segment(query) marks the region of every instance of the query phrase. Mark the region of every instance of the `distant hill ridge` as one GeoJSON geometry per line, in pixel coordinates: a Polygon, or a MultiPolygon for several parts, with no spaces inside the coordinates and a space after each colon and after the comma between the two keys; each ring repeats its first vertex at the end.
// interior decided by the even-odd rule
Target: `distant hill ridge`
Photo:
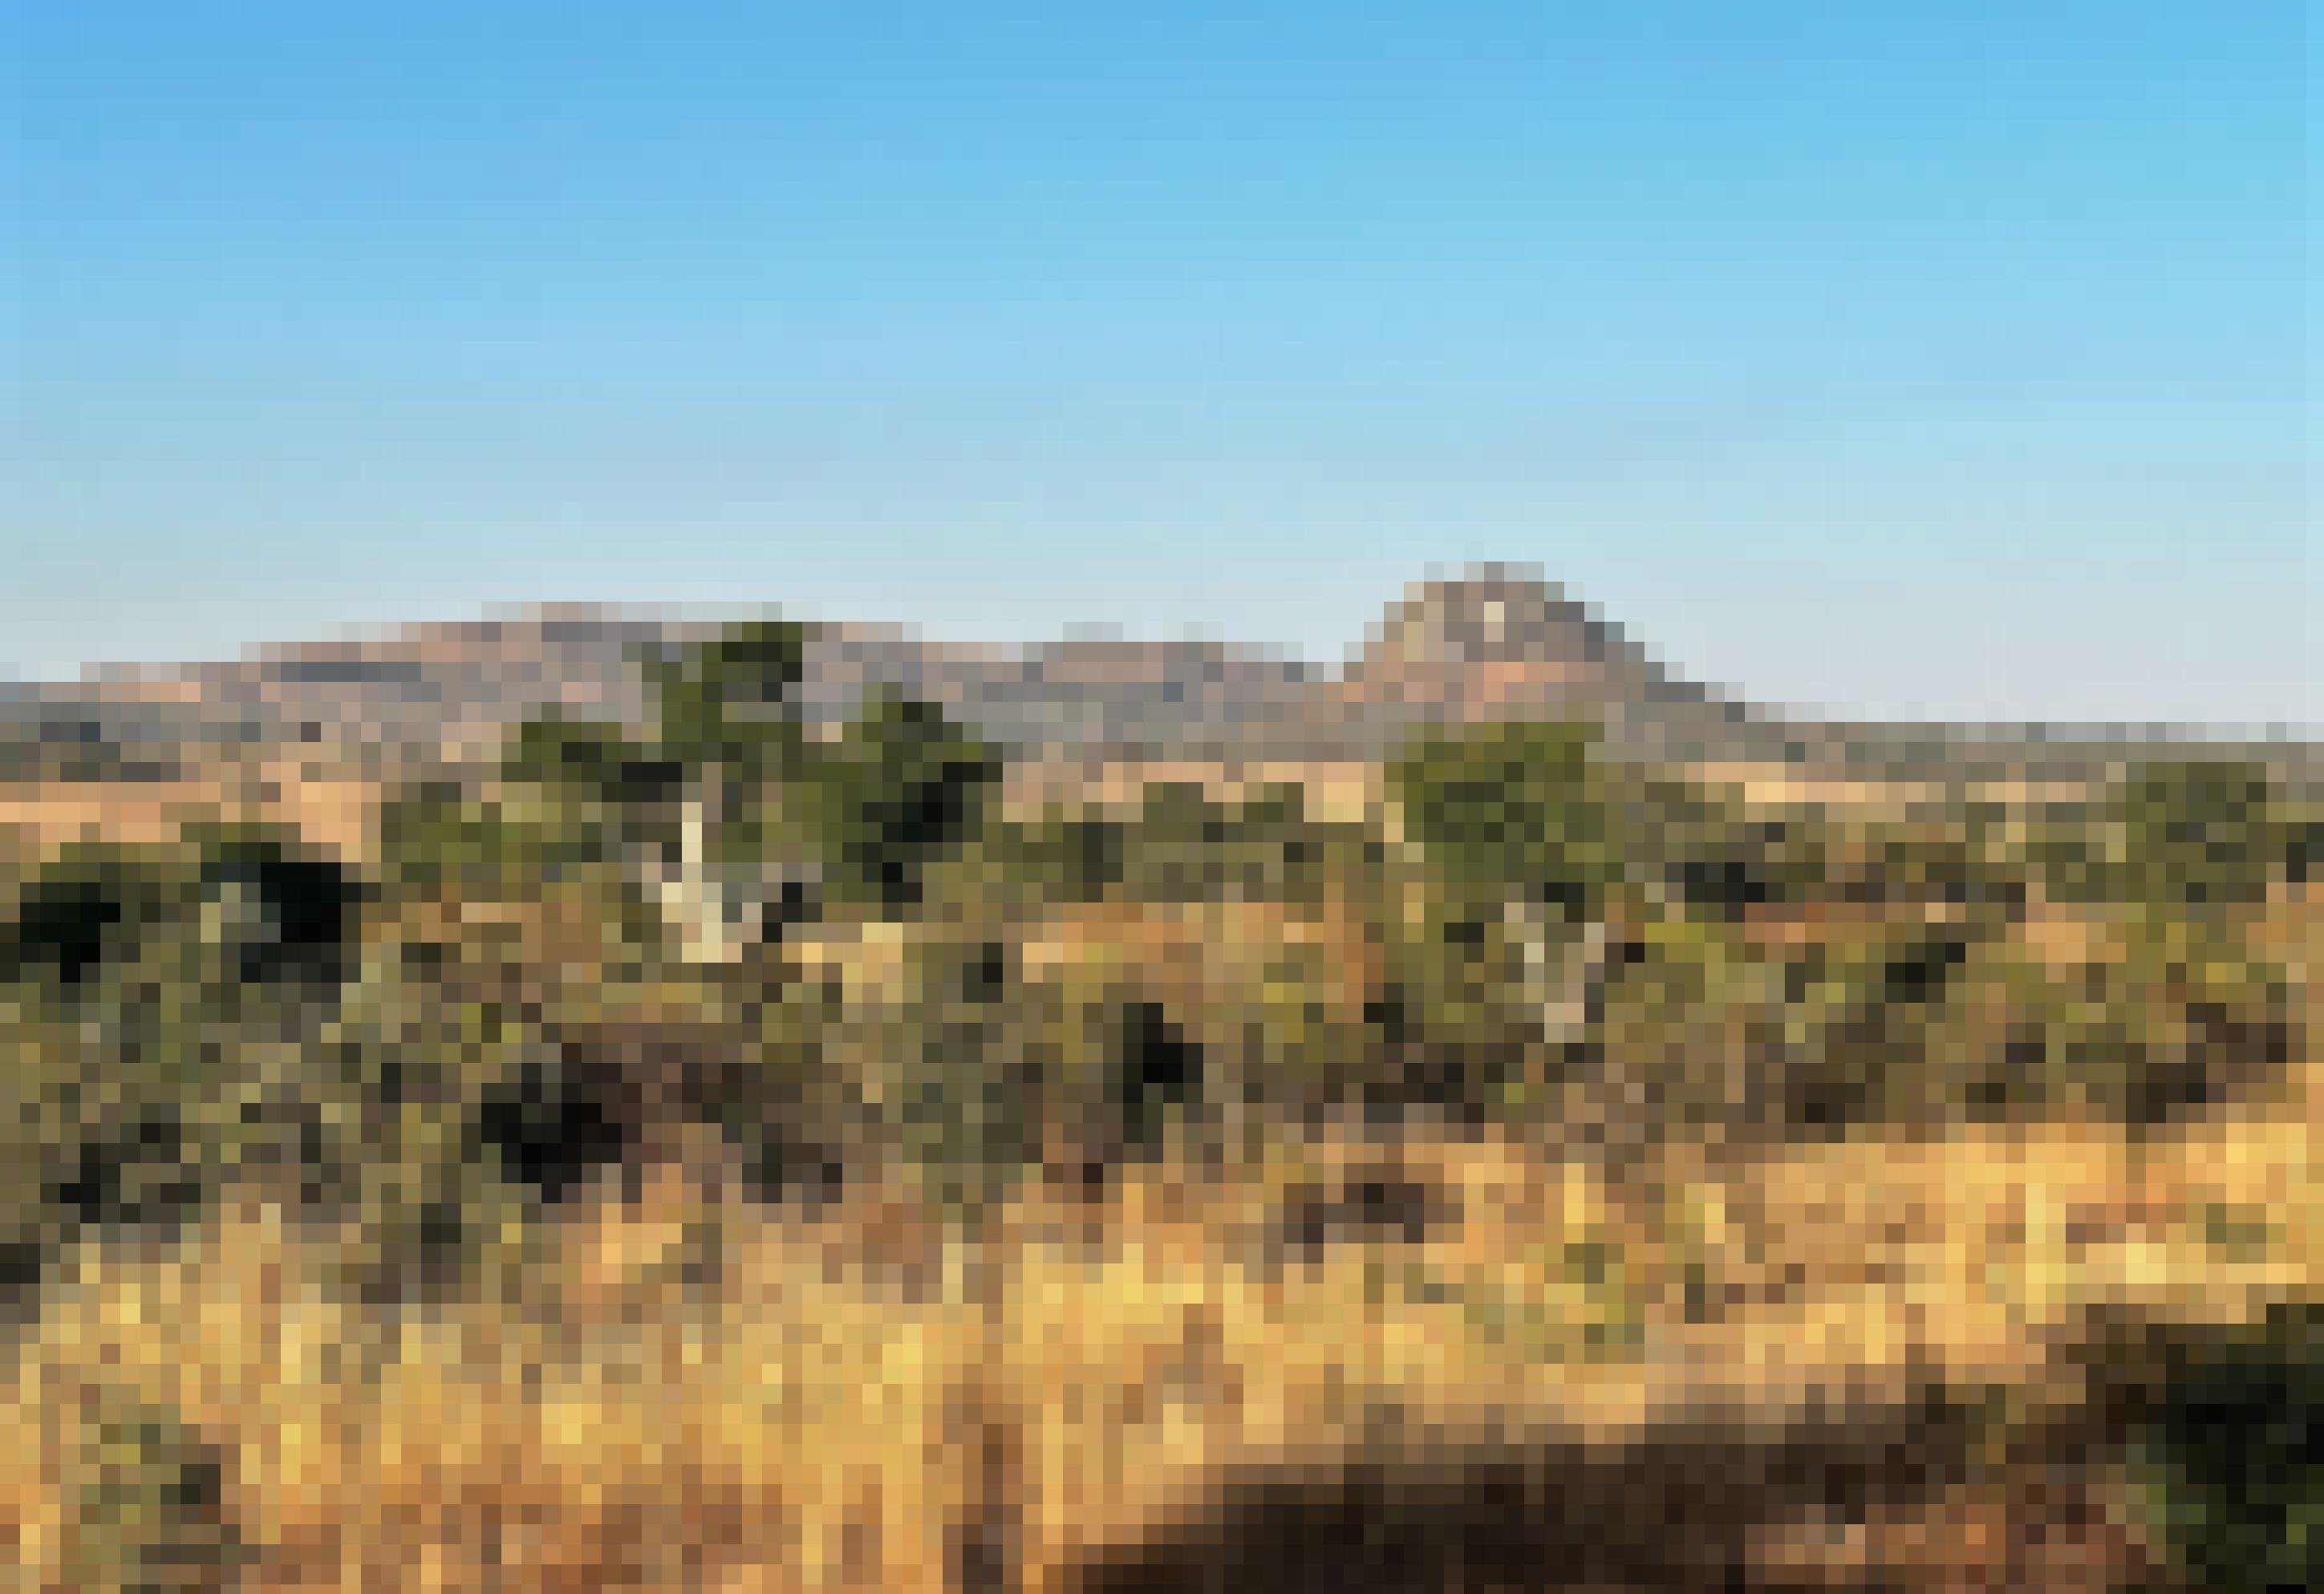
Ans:
{"type": "MultiPolygon", "coordinates": [[[[1601,722],[1616,751],[1650,757],[1820,760],[1869,751],[1904,761],[1983,750],[2006,756],[2038,740],[2056,757],[2077,758],[2126,739],[2124,732],[1826,724],[1727,699],[1656,662],[1618,625],[1527,567],[1485,564],[1459,576],[1417,582],[1384,611],[1359,657],[1340,669],[1216,641],[1078,638],[1020,647],[931,642],[898,625],[811,622],[807,673],[798,695],[811,718],[844,716],[868,686],[889,686],[927,698],[1017,751],[1154,757],[1372,757],[1424,721],[1573,714],[1601,722]]],[[[38,727],[138,744],[188,741],[362,742],[384,750],[487,742],[494,727],[556,705],[576,715],[636,722],[647,708],[636,660],[715,634],[724,616],[659,617],[559,604],[510,617],[416,625],[383,634],[266,649],[254,659],[159,669],[99,671],[80,684],[0,687],[0,716],[18,737],[38,727]]]]}

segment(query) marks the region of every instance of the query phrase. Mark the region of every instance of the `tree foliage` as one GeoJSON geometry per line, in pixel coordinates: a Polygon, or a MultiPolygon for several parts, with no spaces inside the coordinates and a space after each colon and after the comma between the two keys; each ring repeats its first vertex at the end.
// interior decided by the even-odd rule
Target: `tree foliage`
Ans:
{"type": "Polygon", "coordinates": [[[2265,765],[2255,760],[2157,760],[2135,768],[2115,795],[2110,816],[2120,828],[2122,889],[2130,899],[2181,912],[2246,905],[2264,899],[2268,880],[2282,871],[2286,839],[2276,783],[2265,765]]]}
{"type": "Polygon", "coordinates": [[[954,724],[936,706],[890,692],[874,694],[835,743],[820,748],[802,776],[777,795],[792,834],[804,834],[839,890],[863,897],[886,910],[900,910],[918,901],[927,868],[976,831],[1000,773],[1000,760],[988,747],[954,724]]]}
{"type": "Polygon", "coordinates": [[[1439,875],[1457,894],[1508,894],[1558,906],[1572,917],[1591,913],[1618,870],[1596,728],[1581,723],[1497,722],[1426,733],[1390,765],[1388,789],[1404,816],[1406,834],[1425,849],[1439,875]]]}
{"type": "Polygon", "coordinates": [[[804,676],[807,632],[798,622],[766,620],[729,625],[712,640],[683,650],[676,659],[650,662],[647,674],[657,697],[656,744],[661,756],[691,769],[726,768],[746,779],[779,779],[799,741],[796,722],[783,712],[788,692],[804,676]]]}

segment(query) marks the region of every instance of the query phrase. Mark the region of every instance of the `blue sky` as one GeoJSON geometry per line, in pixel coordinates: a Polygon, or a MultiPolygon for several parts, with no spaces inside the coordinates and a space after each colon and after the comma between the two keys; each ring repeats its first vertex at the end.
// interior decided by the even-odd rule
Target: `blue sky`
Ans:
{"type": "Polygon", "coordinates": [[[88,659],[232,656],[243,644],[536,601],[781,604],[1000,640],[1106,621],[1148,635],[1199,628],[1337,658],[1408,580],[1472,559],[1539,564],[1687,669],[1772,697],[1886,714],[2318,722],[2308,215],[2315,206],[2314,43],[2301,4],[1904,4],[994,6],[150,4],[23,0],[0,23],[0,664],[55,674],[88,659]]]}

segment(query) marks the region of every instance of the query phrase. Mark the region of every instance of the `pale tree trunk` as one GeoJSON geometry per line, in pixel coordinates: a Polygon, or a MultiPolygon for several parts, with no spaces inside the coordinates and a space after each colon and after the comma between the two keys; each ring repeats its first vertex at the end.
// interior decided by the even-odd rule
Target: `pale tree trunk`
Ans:
{"type": "Polygon", "coordinates": [[[1577,941],[1561,950],[1554,945],[1538,906],[1511,902],[1508,917],[1517,930],[1527,965],[1530,996],[1540,1007],[1545,1037],[1554,1045],[1582,1040],[1600,1011],[1609,959],[1609,930],[1603,918],[1588,921],[1577,941]]]}
{"type": "Polygon", "coordinates": [[[715,768],[699,779],[695,794],[686,800],[681,820],[679,861],[674,876],[664,883],[665,911],[676,921],[687,961],[704,963],[729,962],[736,950],[735,938],[726,918],[728,892],[721,869],[713,856],[713,845],[733,805],[727,782],[715,768]]]}

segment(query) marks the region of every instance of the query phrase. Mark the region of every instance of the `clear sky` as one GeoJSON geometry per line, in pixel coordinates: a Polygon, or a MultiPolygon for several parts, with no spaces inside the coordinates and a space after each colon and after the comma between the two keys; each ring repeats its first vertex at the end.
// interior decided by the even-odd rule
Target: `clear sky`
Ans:
{"type": "Polygon", "coordinates": [[[13,0],[0,27],[0,666],[68,674],[83,660],[233,656],[245,643],[536,601],[787,604],[808,614],[907,620],[941,635],[1033,639],[1084,621],[1168,635],[1194,627],[1337,659],[1407,581],[1470,559],[1537,563],[1682,667],[1768,697],[1891,714],[2319,722],[2309,217],[2315,206],[2317,41],[2299,0],[1629,5],[655,5],[13,0]]]}

